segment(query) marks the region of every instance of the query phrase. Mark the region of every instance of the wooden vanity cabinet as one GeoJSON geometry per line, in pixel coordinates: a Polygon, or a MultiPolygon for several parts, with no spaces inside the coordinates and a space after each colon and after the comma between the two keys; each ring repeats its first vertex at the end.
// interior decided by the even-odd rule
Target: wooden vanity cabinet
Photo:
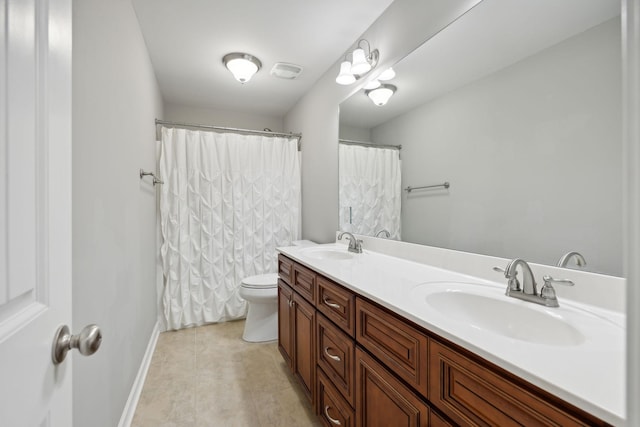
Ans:
{"type": "Polygon", "coordinates": [[[279,260],[280,279],[278,292],[279,350],[301,384],[305,393],[314,406],[320,420],[326,426],[372,427],[383,426],[439,427],[454,426],[608,426],[604,422],[472,353],[337,284],[308,268],[280,255],[279,260]]]}

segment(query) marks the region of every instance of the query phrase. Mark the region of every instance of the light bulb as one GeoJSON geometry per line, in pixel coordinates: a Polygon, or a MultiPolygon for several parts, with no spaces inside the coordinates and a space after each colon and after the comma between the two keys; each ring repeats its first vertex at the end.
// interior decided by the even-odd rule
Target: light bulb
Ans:
{"type": "Polygon", "coordinates": [[[348,61],[344,61],[341,63],[339,75],[336,78],[336,83],[343,85],[348,85],[353,83],[357,80],[351,71],[351,63],[348,61]]]}

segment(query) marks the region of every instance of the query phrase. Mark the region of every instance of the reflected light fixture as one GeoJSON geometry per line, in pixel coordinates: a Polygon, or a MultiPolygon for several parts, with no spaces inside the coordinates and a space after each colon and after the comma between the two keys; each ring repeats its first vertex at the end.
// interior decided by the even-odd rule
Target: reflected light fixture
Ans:
{"type": "Polygon", "coordinates": [[[379,51],[376,49],[372,51],[369,43],[365,38],[358,41],[356,49],[351,52],[351,61],[347,60],[348,52],[340,66],[340,71],[336,79],[336,83],[343,85],[348,85],[353,83],[367,73],[377,65],[379,57],[379,51]]]}
{"type": "Polygon", "coordinates": [[[243,84],[249,81],[253,76],[253,75],[259,71],[262,65],[259,59],[252,55],[246,53],[234,52],[235,53],[230,53],[224,56],[222,60],[227,69],[231,72],[236,80],[243,84]]]}
{"type": "Polygon", "coordinates": [[[393,68],[388,68],[388,69],[384,71],[378,76],[378,80],[383,81],[385,81],[393,79],[396,75],[395,70],[394,72],[393,68]]]}
{"type": "Polygon", "coordinates": [[[367,90],[365,90],[365,94],[372,100],[374,104],[378,106],[382,106],[386,104],[394,93],[396,92],[397,88],[396,86],[388,84],[381,84],[378,88],[367,90]]]}

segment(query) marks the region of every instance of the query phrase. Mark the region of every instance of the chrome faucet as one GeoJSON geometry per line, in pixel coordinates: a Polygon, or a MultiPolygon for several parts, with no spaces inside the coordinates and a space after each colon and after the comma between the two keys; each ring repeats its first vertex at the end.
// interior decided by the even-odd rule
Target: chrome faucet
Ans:
{"type": "Polygon", "coordinates": [[[346,234],[350,241],[348,248],[348,251],[351,252],[358,253],[362,253],[362,240],[357,239],[352,233],[348,232],[341,232],[338,236],[337,240],[342,240],[342,237],[346,234]]]}
{"type": "Polygon", "coordinates": [[[547,275],[543,276],[544,284],[539,293],[538,293],[536,281],[532,271],[527,262],[519,258],[517,258],[509,262],[505,269],[498,267],[494,267],[495,271],[503,272],[508,281],[507,289],[505,295],[527,301],[543,305],[549,307],[558,307],[559,305],[553,284],[560,284],[572,286],[575,284],[571,281],[566,279],[556,279],[547,275]],[[517,277],[517,266],[520,266],[523,274],[522,287],[517,277]]]}
{"type": "Polygon", "coordinates": [[[587,264],[585,259],[580,253],[575,251],[572,251],[565,254],[559,259],[557,263],[557,267],[565,268],[568,264],[571,259],[575,258],[576,265],[579,267],[583,267],[587,264]]]}
{"type": "Polygon", "coordinates": [[[382,229],[376,233],[374,237],[380,237],[380,235],[384,235],[381,237],[387,238],[387,240],[391,236],[389,231],[385,229],[382,229]]]}

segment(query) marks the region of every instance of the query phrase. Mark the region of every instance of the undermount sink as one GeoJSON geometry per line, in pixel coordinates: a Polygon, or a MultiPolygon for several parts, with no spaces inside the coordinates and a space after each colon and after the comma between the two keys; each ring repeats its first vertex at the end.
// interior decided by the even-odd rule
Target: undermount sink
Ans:
{"type": "Polygon", "coordinates": [[[305,256],[313,259],[322,260],[348,260],[353,258],[353,254],[348,252],[345,245],[345,248],[337,247],[320,247],[318,248],[314,247],[306,248],[300,252],[305,256]]]}
{"type": "MultiPolygon", "coordinates": [[[[490,332],[514,339],[533,343],[560,346],[572,346],[579,345],[585,341],[583,333],[571,324],[566,313],[554,308],[540,307],[508,297],[499,289],[478,284],[452,283],[441,283],[423,284],[414,290],[432,310],[436,311],[450,320],[467,325],[473,328],[490,332]]],[[[572,313],[580,317],[583,313],[572,313]]]]}

